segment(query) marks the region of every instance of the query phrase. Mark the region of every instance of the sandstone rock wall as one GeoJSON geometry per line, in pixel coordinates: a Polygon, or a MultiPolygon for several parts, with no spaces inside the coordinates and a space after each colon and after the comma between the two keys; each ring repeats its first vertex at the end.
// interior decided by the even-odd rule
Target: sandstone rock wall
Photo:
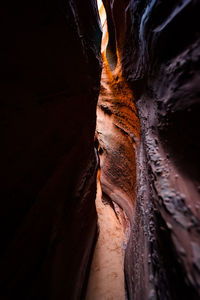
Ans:
{"type": "MultiPolygon", "coordinates": [[[[20,299],[83,299],[87,280],[92,252],[96,236],[96,213],[94,202],[96,190],[97,154],[94,149],[94,137],[96,122],[96,107],[100,84],[101,63],[100,52],[101,33],[96,0],[57,0],[43,1],[15,2],[1,3],[1,44],[0,53],[1,69],[0,110],[1,150],[0,231],[1,235],[0,266],[0,299],[12,299],[20,294],[20,299]]],[[[129,217],[131,222],[130,240],[126,251],[125,270],[128,298],[137,300],[150,299],[200,299],[200,207],[199,203],[200,179],[199,89],[200,43],[199,13],[200,5],[199,0],[103,0],[108,18],[109,41],[108,54],[113,69],[117,67],[113,74],[106,72],[102,86],[102,96],[98,109],[103,117],[113,121],[115,127],[114,146],[110,144],[111,140],[108,131],[101,140],[104,163],[104,196],[112,200],[114,195],[116,201],[129,217]],[[111,194],[113,186],[127,194],[127,203],[125,207],[120,192],[111,194]],[[132,95],[125,82],[125,77],[136,100],[136,113],[132,95]],[[141,136],[139,140],[139,128],[137,111],[139,115],[141,136]],[[135,174],[136,178],[136,196],[135,191],[135,174]]]]}
{"type": "Polygon", "coordinates": [[[200,106],[199,72],[200,60],[199,51],[200,35],[199,10],[200,6],[199,1],[191,0],[176,1],[154,0],[131,0],[123,1],[115,0],[110,2],[115,31],[118,58],[122,65],[124,75],[127,80],[135,98],[141,126],[141,134],[139,152],[136,147],[137,175],[137,187],[131,236],[126,253],[125,269],[129,299],[199,299],[200,291],[200,270],[199,266],[200,254],[200,214],[199,200],[200,164],[199,123],[198,118],[200,106]]]}
{"type": "Polygon", "coordinates": [[[43,1],[12,1],[1,4],[1,47],[0,54],[1,68],[0,109],[1,131],[0,180],[1,184],[0,195],[0,226],[1,244],[0,267],[0,299],[12,299],[18,296],[22,299],[79,299],[83,297],[84,289],[96,233],[96,214],[95,205],[97,158],[94,148],[94,135],[96,123],[96,106],[99,90],[101,67],[100,46],[101,34],[96,0],[43,1]]]}
{"type": "Polygon", "coordinates": [[[200,112],[199,65],[200,24],[198,15],[200,7],[199,1],[186,0],[182,1],[152,1],[141,1],[131,1],[127,4],[125,17],[126,31],[122,53],[122,60],[123,70],[136,98],[136,105],[138,110],[141,126],[141,141],[137,164],[137,193],[134,219],[129,246],[126,255],[126,273],[129,295],[130,299],[200,299],[200,219],[199,194],[200,162],[199,125],[198,116],[200,112]]]}

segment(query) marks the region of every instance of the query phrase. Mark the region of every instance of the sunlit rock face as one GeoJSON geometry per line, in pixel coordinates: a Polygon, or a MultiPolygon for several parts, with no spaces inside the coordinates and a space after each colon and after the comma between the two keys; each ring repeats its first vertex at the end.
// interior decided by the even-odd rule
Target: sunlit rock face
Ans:
{"type": "MultiPolygon", "coordinates": [[[[121,50],[123,70],[136,98],[136,103],[141,124],[141,141],[137,164],[137,191],[131,236],[126,254],[126,264],[125,268],[129,297],[133,299],[199,299],[200,295],[200,197],[199,193],[200,167],[200,140],[199,125],[200,103],[200,79],[199,70],[200,62],[199,47],[200,41],[199,28],[200,24],[198,15],[200,7],[199,1],[184,0],[180,1],[141,1],[127,1],[125,19],[126,28],[124,38],[119,40],[119,44],[124,41],[121,50]]],[[[121,23],[119,19],[113,11],[116,27],[121,23]]],[[[117,7],[119,1],[114,1],[113,7],[117,7]]]]}
{"type": "Polygon", "coordinates": [[[99,12],[103,33],[102,44],[101,48],[103,64],[101,79],[101,85],[97,109],[97,122],[96,135],[99,142],[99,149],[101,174],[100,178],[104,201],[113,205],[118,204],[112,209],[117,209],[118,214],[122,217],[125,228],[127,224],[126,219],[132,220],[133,207],[135,194],[136,175],[135,150],[139,143],[139,122],[132,92],[128,86],[122,74],[121,61],[117,43],[115,46],[115,51],[112,47],[112,43],[115,38],[114,30],[116,30],[114,22],[112,7],[112,3],[108,1],[98,1],[99,12]],[[107,14],[107,22],[104,21],[107,14]]]}
{"type": "Polygon", "coordinates": [[[84,285],[87,280],[88,267],[96,234],[96,214],[95,205],[97,160],[94,149],[94,135],[96,123],[96,106],[99,88],[101,67],[100,46],[101,35],[96,0],[78,1],[62,1],[35,1],[4,3],[1,8],[2,33],[1,38],[1,87],[0,91],[1,99],[1,163],[0,178],[1,184],[0,195],[1,207],[0,211],[1,255],[0,280],[1,284],[0,299],[13,299],[19,296],[22,299],[83,299],[84,285]]]}
{"type": "Polygon", "coordinates": [[[100,145],[99,153],[100,157],[101,177],[100,177],[104,200],[118,205],[123,211],[131,222],[132,218],[135,194],[136,174],[135,151],[139,142],[139,123],[136,108],[135,108],[133,96],[124,79],[121,73],[120,66],[116,70],[112,72],[104,53],[103,56],[103,67],[101,81],[101,88],[98,102],[97,113],[97,133],[100,145]]]}

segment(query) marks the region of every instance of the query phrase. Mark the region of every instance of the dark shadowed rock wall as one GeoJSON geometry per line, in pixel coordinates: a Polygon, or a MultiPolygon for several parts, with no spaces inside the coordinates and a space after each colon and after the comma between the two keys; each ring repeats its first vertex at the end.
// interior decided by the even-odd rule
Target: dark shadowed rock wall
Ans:
{"type": "MultiPolygon", "coordinates": [[[[122,63],[124,73],[135,95],[141,126],[141,138],[140,149],[137,154],[137,192],[131,236],[126,254],[125,268],[129,299],[200,299],[200,170],[200,125],[199,121],[200,107],[200,75],[199,71],[200,63],[200,24],[199,20],[200,2],[193,0],[171,1],[167,0],[137,1],[132,0],[127,3],[125,19],[126,31],[122,53],[122,63]]],[[[119,22],[115,17],[115,23],[119,22]]]]}
{"type": "Polygon", "coordinates": [[[24,299],[79,299],[83,297],[88,268],[96,235],[96,214],[95,205],[97,158],[94,149],[94,136],[96,121],[96,106],[99,89],[101,68],[100,47],[101,34],[96,4],[95,0],[43,1],[15,1],[0,5],[1,22],[0,69],[1,82],[0,95],[0,128],[1,132],[0,163],[0,223],[1,246],[0,251],[0,299],[24,299]]]}
{"type": "MultiPolygon", "coordinates": [[[[97,155],[94,149],[94,137],[96,118],[96,107],[100,84],[101,63],[100,52],[101,33],[95,0],[68,0],[32,1],[26,2],[18,1],[0,4],[1,29],[0,60],[1,64],[0,113],[1,146],[0,151],[0,234],[1,238],[0,257],[0,299],[78,299],[83,299],[96,235],[96,212],[94,202],[96,190],[97,155]]],[[[132,198],[129,217],[131,221],[130,239],[126,250],[125,271],[128,298],[138,300],[160,300],[200,299],[200,129],[199,121],[200,107],[200,35],[199,20],[200,2],[196,0],[103,0],[108,18],[109,41],[108,54],[114,65],[122,66],[123,73],[132,91],[127,88],[124,94],[122,88],[127,86],[116,69],[111,84],[115,88],[99,102],[102,115],[108,115],[114,119],[117,132],[121,131],[128,136],[124,141],[124,148],[117,152],[111,171],[113,184],[119,181],[121,187],[132,198]],[[129,112],[132,107],[133,92],[140,121],[141,136],[132,146],[129,129],[135,126],[130,119],[133,110],[137,122],[135,107],[129,112]],[[116,161],[124,162],[134,150],[130,161],[137,164],[125,169],[125,162],[115,166],[116,161]],[[137,177],[135,190],[135,169],[137,177]],[[130,123],[126,131],[126,122],[130,123]]],[[[103,83],[105,88],[108,81],[107,76],[103,83]]],[[[123,203],[118,203],[124,210],[123,203]]],[[[107,190],[111,191],[112,183],[107,190]]]]}
{"type": "MultiPolygon", "coordinates": [[[[113,0],[103,0],[110,23],[108,27],[110,43],[115,39],[118,64],[122,64],[123,74],[128,82],[135,98],[141,126],[141,133],[140,142],[133,145],[136,150],[137,188],[129,243],[126,251],[125,268],[128,295],[129,299],[162,299],[200,299],[200,293],[200,149],[200,125],[199,121],[200,105],[200,26],[199,18],[200,2],[196,0],[159,0],[113,0]]],[[[115,182],[121,182],[122,178],[115,169],[114,164],[109,169],[109,176],[114,174],[115,182]]],[[[132,181],[123,181],[123,190],[132,181]]],[[[122,114],[122,110],[118,105],[117,110],[118,115],[122,114]]],[[[121,168],[118,152],[116,160],[121,168]]],[[[128,190],[127,196],[135,198],[128,190]]],[[[124,118],[124,123],[129,122],[128,118],[124,118]]],[[[123,174],[131,172],[127,169],[123,174]]],[[[119,135],[116,139],[121,142],[119,135]]],[[[126,103],[122,96],[121,101],[126,103]]]]}

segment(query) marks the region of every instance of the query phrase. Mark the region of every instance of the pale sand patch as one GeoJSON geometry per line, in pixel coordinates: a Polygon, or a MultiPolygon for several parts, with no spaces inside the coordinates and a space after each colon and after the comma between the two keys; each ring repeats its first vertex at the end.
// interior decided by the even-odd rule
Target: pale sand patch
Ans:
{"type": "Polygon", "coordinates": [[[102,201],[102,194],[99,179],[97,185],[97,190],[96,205],[98,216],[98,222],[100,231],[93,258],[87,292],[86,300],[125,300],[124,266],[124,256],[122,248],[122,244],[124,235],[123,228],[110,205],[104,205],[102,201]]]}

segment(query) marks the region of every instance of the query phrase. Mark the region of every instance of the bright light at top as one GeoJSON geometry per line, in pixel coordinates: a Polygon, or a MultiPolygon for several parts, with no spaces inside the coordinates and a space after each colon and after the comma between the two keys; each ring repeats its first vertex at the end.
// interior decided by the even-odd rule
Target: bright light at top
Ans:
{"type": "Polygon", "coordinates": [[[99,10],[102,4],[102,0],[97,0],[98,8],[99,10]]]}
{"type": "Polygon", "coordinates": [[[103,31],[102,41],[101,48],[101,52],[104,52],[107,46],[108,42],[108,37],[107,22],[107,18],[106,13],[102,0],[97,0],[97,2],[99,13],[100,18],[103,31]]]}

